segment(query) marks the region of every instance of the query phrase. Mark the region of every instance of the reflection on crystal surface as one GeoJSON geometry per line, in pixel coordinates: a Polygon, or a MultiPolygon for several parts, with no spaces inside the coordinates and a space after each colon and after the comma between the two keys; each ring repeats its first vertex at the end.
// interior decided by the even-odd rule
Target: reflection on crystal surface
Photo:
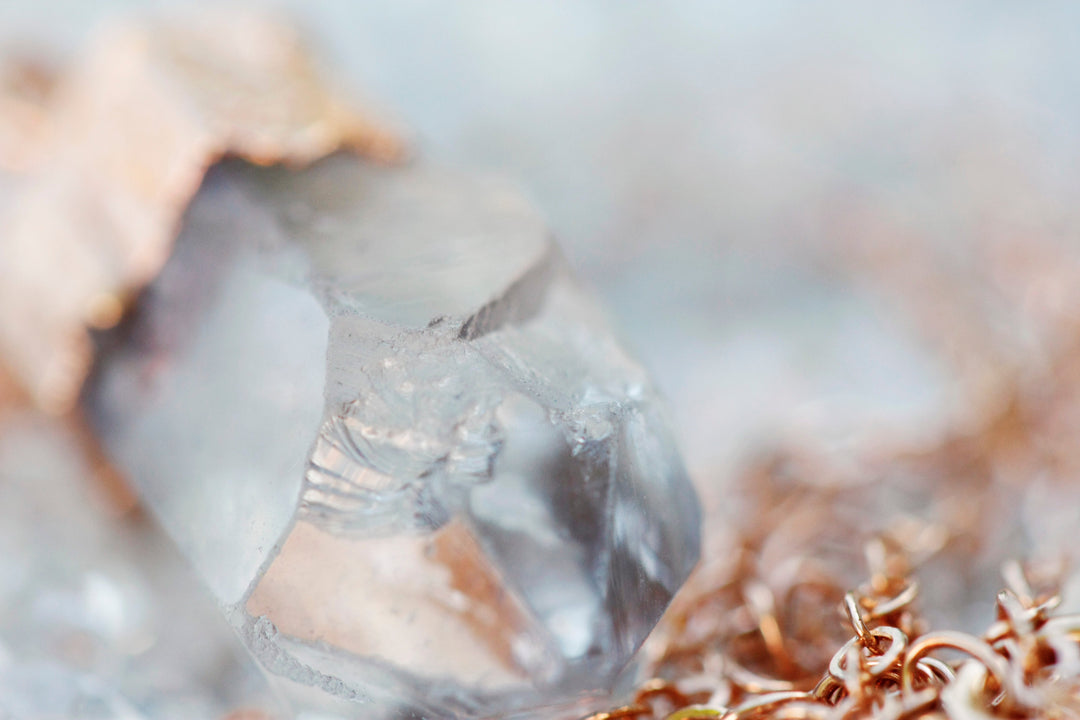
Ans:
{"type": "Polygon", "coordinates": [[[298,703],[365,717],[478,716],[548,707],[585,708],[607,691],[697,560],[698,507],[648,380],[617,343],[590,298],[576,285],[541,222],[518,196],[497,182],[412,168],[380,168],[340,156],[301,173],[227,164],[213,171],[188,214],[173,257],[129,323],[103,339],[102,362],[86,394],[92,417],[104,440],[217,595],[251,650],[298,703]]]}

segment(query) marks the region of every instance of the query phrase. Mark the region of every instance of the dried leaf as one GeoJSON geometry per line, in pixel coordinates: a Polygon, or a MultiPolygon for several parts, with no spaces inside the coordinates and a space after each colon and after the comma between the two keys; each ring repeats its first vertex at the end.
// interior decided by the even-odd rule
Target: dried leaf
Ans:
{"type": "Polygon", "coordinates": [[[293,28],[258,15],[213,12],[185,22],[126,24],[105,32],[71,74],[61,80],[49,119],[52,139],[44,155],[22,183],[11,210],[0,225],[0,355],[40,407],[59,412],[72,407],[93,357],[88,327],[106,327],[118,321],[128,301],[155,276],[167,258],[183,212],[210,165],[227,154],[259,163],[306,164],[343,148],[387,160],[403,151],[397,138],[345,104],[321,76],[293,28]]]}

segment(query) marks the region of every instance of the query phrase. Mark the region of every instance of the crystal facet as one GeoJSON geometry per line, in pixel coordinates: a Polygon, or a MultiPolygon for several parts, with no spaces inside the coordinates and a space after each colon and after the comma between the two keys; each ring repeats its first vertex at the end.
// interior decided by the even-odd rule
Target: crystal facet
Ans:
{"type": "Polygon", "coordinates": [[[617,343],[593,301],[574,281],[542,223],[519,196],[499,182],[412,167],[380,168],[342,155],[300,172],[227,163],[212,171],[188,213],[172,257],[129,321],[100,338],[100,360],[84,400],[107,446],[213,590],[251,651],[297,703],[368,717],[467,717],[587,706],[607,692],[698,559],[699,508],[646,374],[617,343]]]}

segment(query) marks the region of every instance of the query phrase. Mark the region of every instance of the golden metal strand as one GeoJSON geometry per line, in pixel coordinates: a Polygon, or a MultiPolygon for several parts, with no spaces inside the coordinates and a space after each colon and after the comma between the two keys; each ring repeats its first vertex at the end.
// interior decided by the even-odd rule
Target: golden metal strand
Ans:
{"type": "MultiPolygon", "coordinates": [[[[691,614],[677,618],[682,637],[671,637],[653,664],[655,672],[671,674],[675,679],[656,677],[641,685],[631,705],[591,716],[588,720],[711,720],[846,720],[853,717],[880,720],[913,720],[1080,717],[1080,615],[1050,615],[1061,602],[1060,595],[1036,594],[1019,565],[1008,565],[1002,573],[1009,588],[998,596],[998,616],[982,637],[955,631],[919,632],[926,624],[913,608],[919,587],[911,578],[896,576],[895,568],[909,568],[890,543],[878,541],[870,552],[873,578],[865,585],[841,595],[830,587],[816,588],[835,599],[854,634],[840,644],[815,682],[798,670],[799,649],[785,637],[793,623],[782,611],[789,597],[759,582],[745,585],[733,596],[729,587],[719,588],[712,600],[730,602],[726,616],[718,617],[701,597],[690,603],[691,614]],[[795,674],[784,677],[759,671],[758,667],[795,674]],[[753,667],[746,667],[738,657],[753,659],[753,667]],[[696,672],[678,674],[694,664],[696,672]],[[712,626],[695,624],[704,617],[712,626]],[[749,642],[756,632],[758,645],[749,642]]],[[[818,627],[824,637],[844,624],[835,617],[832,628],[818,627]]]]}

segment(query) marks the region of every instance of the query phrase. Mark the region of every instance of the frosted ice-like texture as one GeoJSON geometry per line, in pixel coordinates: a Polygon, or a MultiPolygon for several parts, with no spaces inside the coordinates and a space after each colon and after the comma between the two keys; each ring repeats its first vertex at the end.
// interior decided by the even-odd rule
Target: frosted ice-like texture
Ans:
{"type": "Polygon", "coordinates": [[[619,345],[591,299],[576,285],[542,223],[520,197],[499,182],[411,168],[381,168],[340,156],[301,173],[229,163],[214,170],[189,211],[173,256],[130,320],[102,340],[101,359],[85,400],[107,446],[214,591],[248,646],[297,704],[362,717],[460,717],[580,711],[603,697],[697,560],[699,510],[649,380],[619,345]]]}

